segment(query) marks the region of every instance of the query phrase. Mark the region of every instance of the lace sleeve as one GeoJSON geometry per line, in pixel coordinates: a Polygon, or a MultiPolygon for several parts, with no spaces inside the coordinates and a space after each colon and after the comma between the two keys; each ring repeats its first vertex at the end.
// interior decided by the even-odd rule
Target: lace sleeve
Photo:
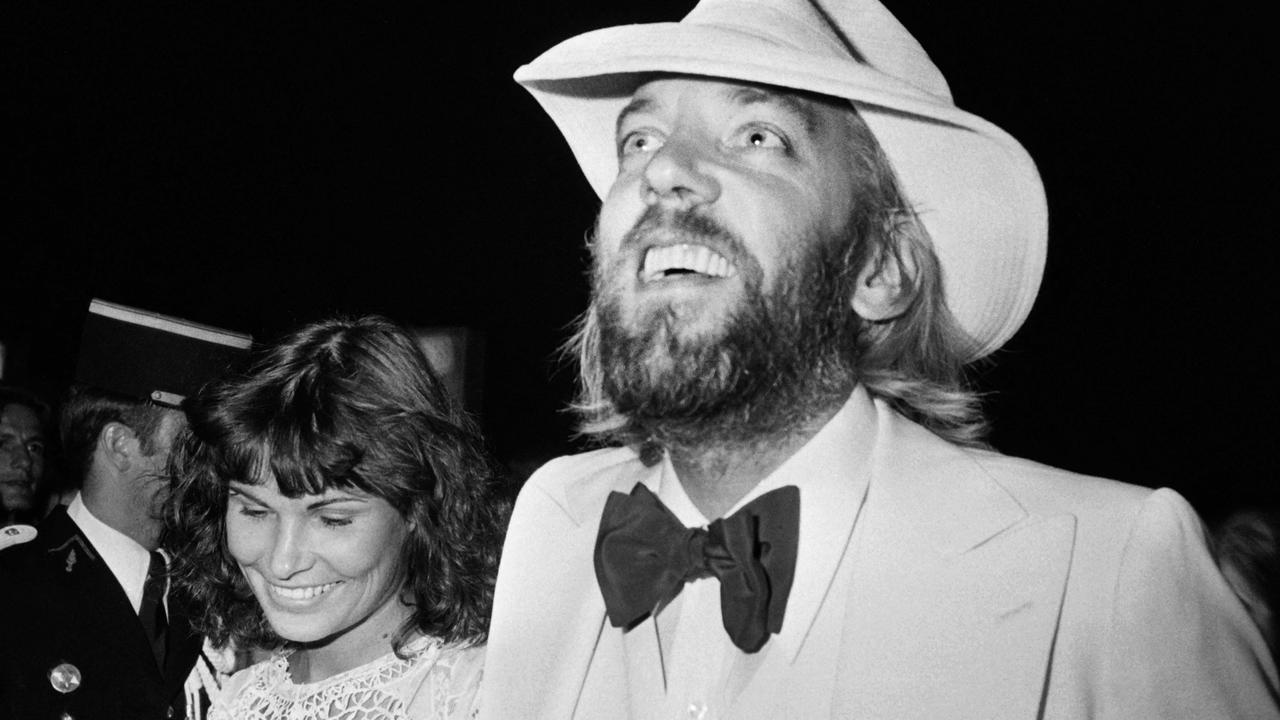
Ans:
{"type": "Polygon", "coordinates": [[[407,705],[407,715],[415,720],[472,720],[478,716],[479,687],[481,680],[484,658],[484,647],[452,648],[444,650],[440,657],[421,679],[407,705]]]}
{"type": "Polygon", "coordinates": [[[237,672],[224,681],[220,690],[216,695],[210,695],[211,704],[209,709],[208,720],[242,720],[234,715],[233,708],[236,701],[243,692],[260,669],[255,665],[237,672]]]}

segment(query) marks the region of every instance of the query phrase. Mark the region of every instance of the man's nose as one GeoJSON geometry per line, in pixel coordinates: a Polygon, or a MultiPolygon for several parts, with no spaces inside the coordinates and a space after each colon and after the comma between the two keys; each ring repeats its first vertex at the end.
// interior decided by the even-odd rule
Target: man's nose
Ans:
{"type": "Polygon", "coordinates": [[[11,460],[10,463],[12,468],[28,472],[30,471],[34,464],[33,457],[30,449],[25,446],[19,446],[15,452],[10,453],[11,460]]]}
{"type": "Polygon", "coordinates": [[[719,198],[721,186],[714,173],[714,164],[695,139],[673,136],[651,156],[645,168],[641,190],[644,201],[651,206],[661,204],[676,209],[689,209],[697,205],[713,203],[719,198]]]}

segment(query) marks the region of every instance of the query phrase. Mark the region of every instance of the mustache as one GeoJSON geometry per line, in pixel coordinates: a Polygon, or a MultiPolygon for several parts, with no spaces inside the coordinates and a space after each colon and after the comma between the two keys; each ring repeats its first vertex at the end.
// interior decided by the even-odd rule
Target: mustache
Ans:
{"type": "Polygon", "coordinates": [[[745,246],[739,237],[709,216],[688,210],[672,210],[653,205],[648,207],[630,230],[623,237],[620,246],[624,251],[655,242],[667,244],[690,243],[706,245],[733,261],[747,254],[745,246]]]}

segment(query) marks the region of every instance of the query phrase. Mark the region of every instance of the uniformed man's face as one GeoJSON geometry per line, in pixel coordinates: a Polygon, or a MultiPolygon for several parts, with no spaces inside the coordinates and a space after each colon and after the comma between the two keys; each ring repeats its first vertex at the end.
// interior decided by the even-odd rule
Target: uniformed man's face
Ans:
{"type": "Polygon", "coordinates": [[[0,415],[0,509],[10,512],[30,512],[36,504],[44,471],[45,438],[36,413],[24,405],[11,404],[4,407],[0,415]]]}
{"type": "Polygon", "coordinates": [[[407,523],[385,499],[351,490],[330,489],[322,494],[289,498],[280,493],[274,478],[260,484],[231,483],[226,518],[228,549],[249,583],[275,633],[293,642],[337,642],[344,651],[358,655],[371,646],[385,653],[389,644],[384,633],[394,633],[410,610],[397,599],[404,582],[400,551],[408,535],[407,523]]]}

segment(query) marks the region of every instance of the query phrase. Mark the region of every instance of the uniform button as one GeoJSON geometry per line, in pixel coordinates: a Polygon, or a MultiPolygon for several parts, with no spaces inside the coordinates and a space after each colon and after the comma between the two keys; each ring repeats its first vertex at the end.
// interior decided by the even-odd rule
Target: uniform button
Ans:
{"type": "Polygon", "coordinates": [[[705,703],[698,701],[689,703],[688,708],[687,707],[689,720],[705,720],[708,708],[705,703]]]}
{"type": "Polygon", "coordinates": [[[176,717],[176,713],[175,709],[170,705],[166,710],[165,717],[170,720],[176,717]]]}
{"type": "Polygon", "coordinates": [[[48,671],[48,678],[51,685],[57,692],[64,694],[71,693],[79,687],[82,680],[80,671],[76,666],[70,663],[62,663],[48,671]]]}
{"type": "Polygon", "coordinates": [[[75,720],[71,714],[67,712],[63,712],[59,717],[59,720],[75,720]]]}

